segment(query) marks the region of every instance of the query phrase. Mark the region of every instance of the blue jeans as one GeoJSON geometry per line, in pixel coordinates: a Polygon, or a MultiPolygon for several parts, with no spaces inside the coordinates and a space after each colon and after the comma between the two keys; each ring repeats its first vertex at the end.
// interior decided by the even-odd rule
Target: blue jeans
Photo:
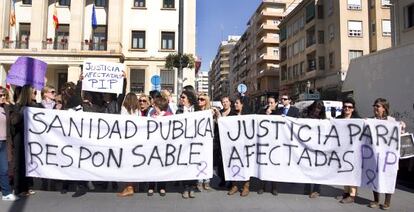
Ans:
{"type": "Polygon", "coordinates": [[[7,149],[7,143],[4,141],[0,141],[0,184],[2,195],[5,196],[11,194],[12,191],[10,185],[8,175],[8,168],[7,149]]]}

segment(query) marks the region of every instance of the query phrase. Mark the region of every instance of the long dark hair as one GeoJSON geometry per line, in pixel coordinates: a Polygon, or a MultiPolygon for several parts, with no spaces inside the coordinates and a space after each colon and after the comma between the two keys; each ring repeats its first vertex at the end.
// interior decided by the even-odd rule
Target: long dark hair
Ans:
{"type": "MultiPolygon", "coordinates": [[[[361,118],[356,108],[355,100],[352,98],[348,98],[342,101],[343,106],[345,103],[352,104],[353,108],[353,111],[351,115],[351,118],[361,118]]],[[[345,117],[344,110],[343,108],[340,116],[340,118],[344,118],[345,117]]]]}
{"type": "Polygon", "coordinates": [[[200,109],[200,108],[197,101],[197,97],[194,92],[188,90],[184,90],[183,89],[182,94],[186,95],[190,104],[194,107],[194,111],[199,111],[200,109]]]}
{"type": "Polygon", "coordinates": [[[243,106],[242,108],[242,112],[241,110],[240,113],[241,115],[250,114],[250,110],[248,100],[248,98],[244,96],[237,96],[235,100],[235,103],[238,99],[239,101],[243,106]]]}
{"type": "Polygon", "coordinates": [[[374,105],[379,104],[383,107],[385,111],[384,112],[383,117],[380,118],[383,118],[389,116],[390,112],[390,105],[388,101],[386,99],[382,98],[378,98],[374,101],[374,105]]]}
{"type": "Polygon", "coordinates": [[[21,106],[29,106],[33,104],[32,95],[32,94],[34,90],[31,85],[24,85],[21,90],[16,103],[21,106]]]}
{"type": "Polygon", "coordinates": [[[124,99],[123,105],[126,109],[129,114],[131,114],[135,113],[138,109],[138,99],[135,93],[131,92],[127,94],[124,99]]]}
{"type": "Polygon", "coordinates": [[[311,105],[307,107],[306,111],[306,117],[309,118],[322,119],[326,119],[325,107],[323,101],[321,100],[315,100],[311,105]],[[320,109],[319,113],[315,116],[314,112],[316,109],[320,109]]]}

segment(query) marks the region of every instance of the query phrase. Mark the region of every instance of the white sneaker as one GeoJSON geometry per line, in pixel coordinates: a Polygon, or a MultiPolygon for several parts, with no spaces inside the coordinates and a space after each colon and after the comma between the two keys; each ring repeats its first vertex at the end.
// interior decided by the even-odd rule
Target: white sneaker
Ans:
{"type": "Polygon", "coordinates": [[[18,200],[18,197],[17,196],[13,194],[8,194],[10,195],[2,196],[2,200],[5,201],[14,201],[18,200]]]}

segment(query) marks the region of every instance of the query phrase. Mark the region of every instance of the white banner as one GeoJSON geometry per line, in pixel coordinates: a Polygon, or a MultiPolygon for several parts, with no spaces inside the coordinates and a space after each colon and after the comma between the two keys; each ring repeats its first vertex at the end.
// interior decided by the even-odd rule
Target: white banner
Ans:
{"type": "Polygon", "coordinates": [[[123,181],[128,182],[169,181],[211,178],[213,173],[212,146],[214,125],[211,112],[207,111],[179,115],[160,117],[156,119],[145,117],[78,112],[51,110],[34,108],[26,108],[25,113],[26,170],[27,176],[56,179],[94,181],[123,181]]]}
{"type": "Polygon", "coordinates": [[[82,90],[98,92],[114,93],[118,94],[122,93],[123,83],[123,72],[125,68],[124,64],[120,63],[105,62],[99,61],[85,61],[83,64],[83,76],[84,78],[82,82],[82,90]]]}
{"type": "Polygon", "coordinates": [[[399,157],[400,141],[400,132],[399,123],[394,121],[385,121],[370,119],[338,119],[330,120],[298,119],[279,116],[248,115],[219,118],[220,139],[226,180],[233,181],[245,181],[252,177],[256,177],[265,180],[270,181],[340,185],[348,185],[371,188],[376,191],[383,193],[393,193],[395,188],[399,157]]]}

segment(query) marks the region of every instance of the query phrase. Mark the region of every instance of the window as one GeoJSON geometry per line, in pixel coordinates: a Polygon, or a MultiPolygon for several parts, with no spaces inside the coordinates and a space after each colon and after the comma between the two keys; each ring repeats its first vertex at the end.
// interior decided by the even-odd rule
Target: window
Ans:
{"type": "Polygon", "coordinates": [[[361,0],[348,0],[348,7],[347,5],[348,10],[361,10],[361,0]]]}
{"type": "Polygon", "coordinates": [[[382,20],[382,35],[385,36],[391,36],[391,21],[389,20],[382,20]]]}
{"type": "Polygon", "coordinates": [[[318,14],[318,19],[323,19],[324,17],[324,9],[323,5],[317,5],[318,12],[317,16],[318,14]]]}
{"type": "Polygon", "coordinates": [[[107,27],[105,26],[99,26],[94,30],[93,37],[93,49],[91,50],[106,50],[107,38],[107,27]]]}
{"type": "Polygon", "coordinates": [[[331,23],[328,27],[329,36],[329,40],[333,40],[334,38],[334,33],[335,35],[334,30],[334,25],[332,24],[331,23]]]}
{"type": "Polygon", "coordinates": [[[130,88],[131,92],[138,93],[144,93],[145,83],[145,70],[143,69],[131,69],[130,72],[130,88]]]}
{"type": "Polygon", "coordinates": [[[351,37],[362,37],[362,21],[348,21],[348,36],[351,37]]]}
{"type": "Polygon", "coordinates": [[[175,8],[174,1],[175,0],[163,0],[163,8],[175,8]]]}
{"type": "Polygon", "coordinates": [[[287,36],[286,32],[286,28],[285,27],[281,27],[283,28],[280,28],[280,42],[284,41],[285,39],[286,41],[286,36],[287,36]]]}
{"type": "Polygon", "coordinates": [[[325,70],[325,57],[324,56],[320,56],[318,59],[318,62],[319,70],[325,70]]]}
{"type": "Polygon", "coordinates": [[[324,44],[324,31],[318,31],[318,44],[324,44]]]}
{"type": "Polygon", "coordinates": [[[286,81],[287,79],[287,70],[285,69],[287,69],[286,65],[284,66],[282,66],[281,69],[281,81],[286,81]]]}
{"type": "Polygon", "coordinates": [[[328,16],[332,15],[334,10],[334,4],[333,6],[334,2],[331,0],[329,0],[327,1],[328,5],[328,16]]]}
{"type": "Polygon", "coordinates": [[[175,49],[175,33],[173,32],[162,32],[161,35],[161,49],[167,50],[171,50],[175,49]]]}
{"type": "Polygon", "coordinates": [[[95,6],[100,7],[105,7],[106,5],[106,0],[95,0],[95,6]]]}
{"type": "Polygon", "coordinates": [[[62,6],[70,6],[71,1],[69,0],[59,0],[59,5],[62,6]]]}
{"type": "Polygon", "coordinates": [[[306,47],[308,47],[316,43],[316,40],[315,31],[314,27],[311,28],[306,31],[306,47]]]}
{"type": "Polygon", "coordinates": [[[145,7],[145,0],[134,0],[134,7],[145,7]]]}
{"type": "Polygon", "coordinates": [[[308,22],[312,20],[315,16],[315,7],[314,3],[312,3],[306,6],[306,22],[308,22]]]}
{"type": "Polygon", "coordinates": [[[390,0],[381,0],[381,3],[382,7],[390,7],[391,5],[391,4],[390,0]]]}
{"type": "Polygon", "coordinates": [[[32,4],[32,0],[23,0],[22,3],[23,4],[27,5],[31,5],[32,4]]]}
{"type": "Polygon", "coordinates": [[[409,28],[414,27],[414,4],[412,4],[408,6],[404,9],[405,11],[404,10],[405,17],[405,28],[409,28]]]}
{"type": "Polygon", "coordinates": [[[375,35],[376,33],[376,24],[374,20],[371,24],[371,31],[372,35],[375,35]]]}
{"type": "Polygon", "coordinates": [[[132,43],[131,45],[132,49],[145,49],[145,31],[132,31],[132,43]]]}
{"type": "Polygon", "coordinates": [[[352,59],[359,57],[363,55],[363,51],[361,50],[349,50],[349,61],[350,63],[352,59]]]}
{"type": "Polygon", "coordinates": [[[286,60],[287,56],[287,50],[286,46],[282,46],[281,49],[281,57],[280,55],[281,61],[282,61],[286,60]]]}
{"type": "Polygon", "coordinates": [[[374,8],[375,6],[375,0],[370,0],[370,8],[374,8]]]}
{"type": "Polygon", "coordinates": [[[174,86],[175,78],[174,73],[176,72],[169,70],[161,70],[160,74],[161,82],[161,89],[169,90],[171,93],[174,92],[174,86]]]}
{"type": "Polygon", "coordinates": [[[29,45],[30,35],[30,27],[31,27],[30,23],[20,23],[19,26],[19,37],[20,39],[19,46],[15,46],[18,48],[23,49],[28,49],[29,45]]]}
{"type": "Polygon", "coordinates": [[[334,66],[334,58],[335,60],[334,56],[334,52],[330,52],[329,55],[329,64],[330,68],[333,68],[334,66]]]}
{"type": "Polygon", "coordinates": [[[56,37],[57,39],[55,43],[54,44],[54,49],[67,50],[68,48],[69,30],[69,24],[59,24],[59,26],[55,33],[56,33],[56,37]]]}

